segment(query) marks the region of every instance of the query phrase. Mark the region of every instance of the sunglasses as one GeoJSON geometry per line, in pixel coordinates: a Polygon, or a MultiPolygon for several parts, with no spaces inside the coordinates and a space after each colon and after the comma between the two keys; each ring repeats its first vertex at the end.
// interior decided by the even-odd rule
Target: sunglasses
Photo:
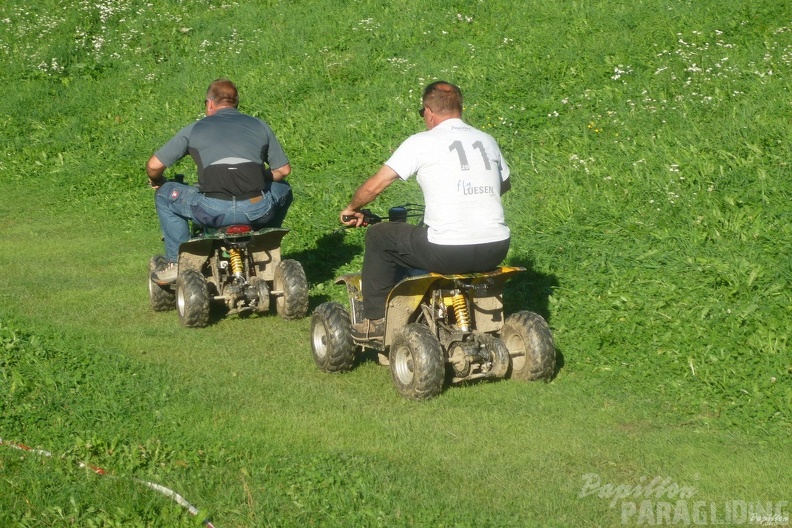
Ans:
{"type": "Polygon", "coordinates": [[[426,107],[422,107],[422,108],[418,110],[419,115],[422,119],[423,118],[425,113],[426,107]]]}

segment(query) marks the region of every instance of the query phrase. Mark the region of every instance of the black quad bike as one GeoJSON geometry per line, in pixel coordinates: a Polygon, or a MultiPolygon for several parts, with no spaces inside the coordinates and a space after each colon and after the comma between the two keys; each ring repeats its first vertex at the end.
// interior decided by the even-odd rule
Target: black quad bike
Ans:
{"type": "Polygon", "coordinates": [[[210,302],[222,303],[227,310],[227,315],[269,312],[273,300],[278,314],[284,319],[297,319],[305,316],[308,309],[308,284],[302,265],[297,260],[281,259],[281,241],[289,229],[267,227],[256,230],[249,225],[240,224],[214,229],[193,227],[193,237],[179,246],[178,275],[175,284],[157,284],[150,275],[165,268],[166,260],[161,254],[149,260],[149,296],[151,309],[158,312],[177,308],[180,322],[185,327],[198,328],[208,325],[210,314],[210,302]]]}
{"type": "MultiPolygon", "coordinates": [[[[500,267],[488,272],[454,275],[431,273],[416,270],[393,287],[387,299],[384,338],[359,340],[351,335],[351,325],[363,321],[362,306],[361,277],[359,273],[343,275],[336,280],[336,284],[346,284],[350,309],[337,302],[325,302],[317,307],[311,317],[311,343],[314,361],[320,370],[330,373],[344,372],[352,369],[356,354],[368,349],[376,351],[381,363],[389,364],[393,383],[403,398],[422,400],[439,395],[449,377],[452,384],[480,378],[509,378],[522,381],[547,380],[554,374],[556,355],[552,334],[544,318],[534,312],[522,311],[503,317],[503,291],[506,280],[526,269],[521,267],[500,267]]],[[[406,206],[390,208],[388,221],[406,221],[408,216],[417,216],[406,206]]],[[[373,224],[383,219],[364,209],[364,225],[373,224]]]]}

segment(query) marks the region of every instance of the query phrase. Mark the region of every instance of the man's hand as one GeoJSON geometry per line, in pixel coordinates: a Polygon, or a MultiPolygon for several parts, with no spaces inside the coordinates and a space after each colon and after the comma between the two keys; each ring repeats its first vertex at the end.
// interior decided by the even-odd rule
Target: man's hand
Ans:
{"type": "Polygon", "coordinates": [[[355,214],[348,215],[343,213],[349,211],[346,209],[341,212],[341,222],[350,227],[357,227],[366,226],[378,223],[382,221],[382,218],[372,212],[368,209],[362,209],[359,211],[351,211],[355,214]]]}
{"type": "Polygon", "coordinates": [[[345,225],[358,227],[372,223],[366,220],[366,215],[359,210],[366,205],[374,201],[379,194],[392,183],[399,178],[398,174],[385,164],[376,173],[358,187],[350,203],[340,214],[340,220],[345,225]],[[354,220],[350,217],[354,216],[354,220]]]}
{"type": "Polygon", "coordinates": [[[364,219],[363,213],[359,212],[348,207],[341,211],[340,215],[340,219],[341,223],[349,227],[359,227],[363,225],[364,219]]]}
{"type": "Polygon", "coordinates": [[[160,176],[156,181],[150,178],[149,177],[148,184],[149,186],[154,189],[159,189],[162,185],[168,181],[164,176],[160,176]]]}

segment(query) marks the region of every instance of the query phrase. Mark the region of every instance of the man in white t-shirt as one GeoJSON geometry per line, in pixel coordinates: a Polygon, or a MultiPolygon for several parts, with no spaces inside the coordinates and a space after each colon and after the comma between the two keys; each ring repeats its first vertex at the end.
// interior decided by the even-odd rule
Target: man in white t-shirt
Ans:
{"type": "Polygon", "coordinates": [[[380,169],[357,189],[350,203],[340,214],[342,224],[360,226],[363,222],[361,208],[370,203],[386,188],[397,179],[406,180],[415,174],[424,196],[425,213],[423,226],[397,222],[385,222],[373,225],[367,230],[362,275],[364,321],[352,326],[352,334],[359,339],[382,339],[384,332],[385,303],[390,289],[405,276],[405,270],[412,268],[447,274],[468,273],[492,270],[500,264],[508,253],[511,232],[505,223],[501,197],[510,187],[510,171],[495,140],[489,135],[468,125],[461,119],[463,99],[459,87],[444,81],[437,81],[425,87],[419,112],[429,130],[415,134],[404,141],[380,169]],[[343,221],[345,217],[355,216],[355,220],[343,221]]]}

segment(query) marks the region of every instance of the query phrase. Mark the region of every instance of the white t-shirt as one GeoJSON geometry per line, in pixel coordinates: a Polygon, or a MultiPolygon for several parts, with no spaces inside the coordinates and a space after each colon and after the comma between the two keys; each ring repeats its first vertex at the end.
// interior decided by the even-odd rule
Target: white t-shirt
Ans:
{"type": "Polygon", "coordinates": [[[442,245],[460,245],[479,244],[500,241],[509,238],[510,231],[505,222],[500,196],[501,182],[508,180],[510,172],[497,144],[491,136],[466,124],[461,119],[453,118],[442,122],[431,130],[418,133],[404,141],[385,164],[395,171],[403,181],[415,174],[423,192],[426,207],[424,221],[428,228],[428,240],[432,243],[442,245]]]}

